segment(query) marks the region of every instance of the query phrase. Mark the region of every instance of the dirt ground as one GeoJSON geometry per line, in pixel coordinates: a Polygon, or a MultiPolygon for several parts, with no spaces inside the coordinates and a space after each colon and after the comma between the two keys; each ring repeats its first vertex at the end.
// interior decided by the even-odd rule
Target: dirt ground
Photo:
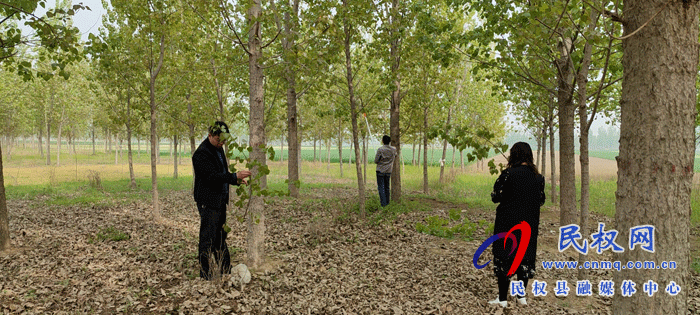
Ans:
{"type": "MultiPolygon", "coordinates": [[[[148,202],[136,202],[115,206],[47,206],[42,199],[9,202],[11,242],[13,249],[0,255],[0,313],[15,314],[129,313],[136,314],[436,314],[610,314],[611,299],[598,296],[578,297],[573,292],[567,297],[555,297],[552,290],[557,280],[568,280],[570,287],[577,279],[577,270],[539,270],[535,280],[547,282],[549,294],[544,297],[528,297],[528,306],[519,306],[512,298],[505,310],[486,303],[498,294],[490,266],[478,270],[472,265],[473,254],[488,234],[477,228],[472,240],[446,239],[417,232],[415,224],[430,216],[448,217],[450,209],[456,209],[471,222],[494,222],[495,212],[436,200],[428,197],[407,195],[405,200],[418,202],[431,210],[403,213],[388,222],[372,224],[342,210],[354,201],[356,191],[352,188],[317,188],[297,199],[275,198],[267,205],[265,250],[267,254],[267,265],[253,271],[253,281],[242,288],[236,279],[226,278],[210,282],[198,280],[197,244],[199,219],[189,191],[161,195],[162,222],[154,223],[148,202]],[[129,239],[118,241],[100,239],[98,232],[111,229],[125,233],[129,239]]],[[[554,246],[557,242],[559,213],[555,207],[543,207],[537,260],[572,260],[577,258],[574,251],[559,252],[554,246]]],[[[232,231],[227,238],[234,264],[244,261],[246,225],[229,218],[232,231]]],[[[690,311],[694,314],[700,312],[700,276],[693,274],[688,285],[690,311]]],[[[588,279],[594,284],[603,279],[612,279],[612,271],[598,270],[589,272],[588,279]]],[[[611,219],[593,214],[592,223],[603,222],[612,225],[611,219]]],[[[612,260],[608,252],[600,256],[592,255],[589,260],[612,260]]],[[[481,264],[491,259],[489,250],[481,256],[481,264]]]]}

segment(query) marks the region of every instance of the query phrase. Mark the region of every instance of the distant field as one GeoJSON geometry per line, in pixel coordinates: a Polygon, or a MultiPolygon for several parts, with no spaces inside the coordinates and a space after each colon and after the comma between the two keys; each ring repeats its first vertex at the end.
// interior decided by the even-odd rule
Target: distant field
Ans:
{"type": "MultiPolygon", "coordinates": [[[[615,157],[619,155],[619,151],[592,151],[589,153],[591,157],[596,157],[604,159],[611,160],[615,161],[615,157]]],[[[694,162],[694,169],[695,173],[700,172],[700,157],[696,155],[694,162]]]]}

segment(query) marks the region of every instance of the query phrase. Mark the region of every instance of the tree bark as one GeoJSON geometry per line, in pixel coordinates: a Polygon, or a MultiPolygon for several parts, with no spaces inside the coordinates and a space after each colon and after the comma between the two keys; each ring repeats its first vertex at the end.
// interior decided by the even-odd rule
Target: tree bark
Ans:
{"type": "Polygon", "coordinates": [[[412,158],[411,165],[413,166],[417,165],[415,164],[416,160],[416,144],[417,143],[413,142],[412,147],[412,158]]]}
{"type": "Polygon", "coordinates": [[[9,216],[7,208],[6,199],[6,194],[4,184],[4,176],[2,156],[2,149],[0,145],[0,252],[7,250],[10,246],[9,225],[9,216]]]}
{"type": "Polygon", "coordinates": [[[551,189],[550,194],[551,202],[556,204],[557,196],[557,189],[556,191],[557,184],[555,154],[555,144],[554,121],[554,103],[552,102],[550,106],[549,121],[550,150],[551,171],[550,180],[551,189]]]}
{"type": "MultiPolygon", "coordinates": [[[[447,139],[444,139],[443,142],[442,158],[440,164],[440,172],[439,181],[440,183],[444,183],[444,171],[445,163],[447,148],[447,139]]],[[[449,130],[449,128],[451,120],[452,110],[452,105],[448,110],[448,115],[445,126],[445,130],[449,130]]]]}
{"type": "Polygon", "coordinates": [[[342,149],[343,145],[342,130],[342,118],[341,120],[339,116],[338,123],[338,143],[339,161],[340,177],[343,177],[343,162],[342,149]]]}
{"type": "Polygon", "coordinates": [[[160,222],[161,218],[159,203],[158,185],[157,178],[157,154],[159,157],[157,130],[157,106],[155,98],[156,79],[162,67],[165,51],[165,36],[161,34],[160,39],[159,48],[160,48],[157,66],[154,67],[151,61],[150,74],[150,83],[149,87],[150,93],[150,122],[151,160],[152,208],[152,213],[156,222],[160,222]]]}
{"type": "Polygon", "coordinates": [[[95,133],[95,129],[94,124],[91,129],[92,148],[92,154],[93,156],[96,155],[96,146],[95,133]]]}
{"type": "MultiPolygon", "coordinates": [[[[587,87],[589,68],[591,63],[592,49],[591,39],[585,41],[582,61],[576,79],[576,83],[578,87],[578,104],[580,127],[580,136],[579,141],[580,149],[580,153],[579,157],[581,169],[581,185],[580,208],[580,232],[584,239],[589,238],[589,227],[588,223],[589,215],[590,186],[589,167],[589,130],[587,104],[587,87]]],[[[588,29],[592,31],[596,26],[599,15],[596,11],[591,10],[588,29]]],[[[584,267],[578,270],[578,276],[579,280],[584,280],[587,273],[584,267]]],[[[579,253],[579,264],[585,263],[586,255],[579,253]]]]}
{"type": "MultiPolygon", "coordinates": [[[[50,147],[51,137],[51,120],[49,116],[48,115],[47,111],[44,111],[44,118],[46,125],[47,134],[46,141],[46,165],[51,165],[51,155],[50,151],[51,145],[50,147]]],[[[55,90],[51,89],[50,93],[49,104],[50,108],[48,109],[52,112],[54,105],[55,90]]]]}
{"type": "Polygon", "coordinates": [[[57,156],[56,160],[57,164],[56,166],[59,167],[60,165],[60,158],[62,139],[62,129],[64,121],[65,109],[65,103],[62,108],[61,117],[59,121],[59,125],[57,143],[57,156]]]}
{"type": "Polygon", "coordinates": [[[118,162],[120,146],[120,141],[118,133],[115,136],[115,140],[116,144],[115,146],[114,157],[115,165],[118,165],[119,162],[118,162]]]}
{"type": "Polygon", "coordinates": [[[176,133],[173,138],[173,145],[174,153],[173,157],[174,173],[173,175],[174,179],[178,179],[178,136],[176,133]]]}
{"type": "Polygon", "coordinates": [[[569,54],[571,47],[571,40],[567,38],[560,43],[561,58],[556,62],[559,70],[558,81],[558,97],[560,133],[560,191],[560,225],[563,226],[570,224],[576,223],[577,214],[576,203],[575,165],[574,126],[574,118],[575,106],[572,101],[573,81],[573,66],[569,54]]]}
{"type": "Polygon", "coordinates": [[[42,139],[43,137],[43,126],[44,126],[43,122],[39,124],[38,139],[38,145],[40,153],[41,158],[43,159],[44,157],[44,152],[42,139]]]}
{"type": "Polygon", "coordinates": [[[289,152],[288,163],[288,189],[291,197],[295,198],[299,198],[299,189],[298,185],[299,179],[299,160],[300,154],[298,144],[297,99],[296,82],[297,53],[295,40],[297,29],[297,20],[299,8],[299,0],[293,0],[291,9],[293,16],[290,16],[290,12],[285,12],[284,17],[285,22],[284,29],[285,35],[281,42],[284,50],[285,60],[284,76],[287,83],[287,126],[288,136],[287,136],[289,152]]]}
{"type": "Polygon", "coordinates": [[[327,172],[330,172],[330,155],[332,139],[329,136],[329,139],[327,141],[327,172]]]}
{"type": "MultiPolygon", "coordinates": [[[[394,90],[392,92],[390,98],[390,129],[391,145],[396,148],[398,157],[402,156],[401,152],[400,129],[400,104],[402,96],[401,93],[401,77],[400,73],[402,40],[400,32],[401,23],[400,19],[399,8],[402,2],[398,0],[392,0],[392,8],[391,19],[389,26],[391,30],[390,53],[390,59],[391,61],[390,68],[393,79],[394,90]]],[[[402,161],[395,159],[391,175],[391,201],[400,203],[402,195],[401,173],[402,161]]]]}
{"type": "MultiPolygon", "coordinates": [[[[362,218],[365,218],[365,192],[360,153],[358,149],[359,142],[358,113],[357,107],[354,94],[354,90],[352,64],[351,48],[353,31],[346,15],[343,21],[344,39],[344,47],[346,66],[346,78],[348,86],[349,98],[351,114],[352,129],[353,139],[352,143],[354,150],[358,189],[358,199],[359,209],[362,218]]],[[[343,0],[343,6],[347,8],[348,6],[348,0],[343,0]]]]}
{"type": "Polygon", "coordinates": [[[427,195],[428,193],[428,170],[427,149],[428,139],[427,135],[428,125],[428,106],[425,105],[423,115],[423,133],[422,131],[423,139],[423,146],[424,150],[423,151],[423,193],[427,195]]]}
{"type": "Polygon", "coordinates": [[[546,124],[543,124],[542,133],[542,142],[541,149],[542,147],[541,157],[542,155],[541,164],[538,168],[543,176],[546,177],[546,155],[547,147],[546,149],[547,141],[547,128],[546,124]]]}
{"type": "Polygon", "coordinates": [[[131,113],[130,96],[127,96],[127,118],[126,122],[127,140],[128,159],[130,176],[130,188],[135,190],[136,186],[135,177],[133,163],[133,156],[131,140],[132,136],[131,113]]]}
{"type": "Polygon", "coordinates": [[[612,314],[688,314],[688,292],[694,289],[689,271],[690,253],[690,203],[695,149],[696,85],[698,62],[699,10],[696,2],[655,0],[625,0],[625,23],[622,56],[623,76],[621,100],[620,151],[617,158],[618,174],[616,197],[616,228],[620,233],[617,239],[628,240],[631,228],[641,225],[654,225],[654,254],[636,247],[614,255],[614,259],[622,261],[676,261],[677,268],[648,270],[628,269],[613,273],[616,286],[624,280],[633,280],[639,288],[650,280],[657,281],[659,292],[651,298],[639,292],[628,298],[616,293],[612,302],[612,314]],[[672,280],[682,289],[676,297],[663,291],[672,280]],[[663,8],[659,15],[654,17],[659,8],[663,8]],[[636,35],[629,35],[639,29],[636,35]]]}
{"type": "MultiPolygon", "coordinates": [[[[262,13],[261,0],[251,0],[251,5],[248,11],[248,20],[251,26],[248,43],[249,61],[249,93],[250,109],[249,130],[251,151],[250,158],[255,165],[251,170],[253,179],[257,177],[260,172],[260,167],[266,167],[266,155],[265,150],[266,146],[264,112],[264,90],[263,81],[264,73],[260,63],[262,57],[261,34],[261,25],[260,18],[262,13]]],[[[250,197],[250,211],[247,220],[248,233],[247,238],[247,262],[249,266],[256,267],[261,266],[264,260],[265,216],[265,204],[262,196],[255,194],[250,197]]],[[[266,189],[266,176],[262,175],[259,184],[262,189],[266,189]]]]}

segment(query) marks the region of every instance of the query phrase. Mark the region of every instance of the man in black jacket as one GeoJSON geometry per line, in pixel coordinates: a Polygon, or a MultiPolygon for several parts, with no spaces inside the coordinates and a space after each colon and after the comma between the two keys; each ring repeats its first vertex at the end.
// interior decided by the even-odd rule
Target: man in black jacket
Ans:
{"type": "Polygon", "coordinates": [[[209,265],[211,256],[219,268],[216,272],[225,273],[230,273],[230,256],[226,242],[227,233],[223,227],[226,221],[226,208],[229,198],[229,184],[238,185],[246,183],[245,178],[251,175],[251,171],[243,170],[233,174],[229,171],[225,153],[222,148],[229,132],[228,126],[223,121],[216,121],[209,129],[208,137],[199,146],[192,156],[195,180],[194,189],[194,196],[200,216],[201,222],[199,236],[198,256],[201,267],[200,276],[205,279],[211,279],[213,274],[209,265]]]}

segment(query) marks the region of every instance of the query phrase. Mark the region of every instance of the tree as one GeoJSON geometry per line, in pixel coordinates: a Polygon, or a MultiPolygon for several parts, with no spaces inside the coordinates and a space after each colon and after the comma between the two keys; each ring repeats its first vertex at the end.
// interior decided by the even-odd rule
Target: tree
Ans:
{"type": "MultiPolygon", "coordinates": [[[[78,38],[78,30],[72,26],[69,20],[76,10],[84,8],[81,4],[66,10],[58,8],[46,12],[46,18],[57,17],[52,24],[45,18],[36,16],[33,12],[40,6],[45,6],[45,1],[12,1],[5,3],[0,3],[0,14],[4,16],[0,22],[0,26],[4,27],[4,32],[0,37],[0,63],[12,72],[17,71],[26,81],[31,79],[36,75],[31,69],[33,64],[27,60],[20,61],[16,58],[17,50],[20,46],[27,44],[29,39],[23,37],[15,21],[27,18],[30,19],[25,24],[37,31],[35,40],[39,40],[39,45],[56,54],[50,56],[56,61],[53,70],[61,68],[58,74],[68,79],[69,73],[64,70],[64,66],[82,58],[77,48],[78,38]],[[11,23],[8,25],[1,25],[5,23],[11,23]]],[[[9,248],[9,218],[6,203],[1,153],[0,147],[0,252],[9,248]]],[[[41,77],[50,78],[53,74],[36,73],[41,77]]]]}
{"type": "MultiPolygon", "coordinates": [[[[529,91],[546,91],[556,98],[560,140],[560,224],[565,225],[575,223],[577,218],[574,147],[574,126],[577,101],[580,115],[586,116],[584,123],[595,119],[595,109],[588,118],[589,95],[586,86],[595,84],[595,91],[609,87],[617,78],[615,74],[605,75],[591,69],[591,65],[596,64],[596,69],[603,69],[602,60],[616,51],[601,43],[605,38],[599,34],[608,31],[609,25],[600,26],[597,22],[600,9],[593,7],[586,1],[541,1],[537,2],[511,1],[507,4],[484,1],[473,1],[471,8],[479,13],[484,22],[466,37],[469,55],[480,63],[479,67],[500,69],[501,81],[512,87],[530,85],[529,91]],[[494,44],[486,47],[477,43],[485,41],[494,44]],[[598,56],[596,61],[592,56],[598,56]]],[[[553,109],[545,113],[539,113],[540,117],[549,116],[553,109]]],[[[548,117],[546,121],[552,126],[554,120],[548,117]]]]}
{"type": "Polygon", "coordinates": [[[41,62],[46,58],[53,61],[53,70],[60,69],[58,74],[67,79],[70,73],[64,70],[65,66],[81,59],[82,55],[79,51],[79,30],[72,25],[72,17],[76,11],[90,8],[79,4],[70,6],[68,2],[59,3],[55,8],[48,9],[43,17],[38,16],[34,13],[39,7],[46,8],[46,0],[11,0],[0,3],[0,27],[4,28],[0,39],[0,63],[11,72],[16,72],[26,80],[30,80],[36,76],[48,79],[55,74],[48,72],[34,72],[31,60],[22,60],[26,57],[19,54],[23,47],[34,45],[44,48],[49,52],[48,56],[40,57],[41,62]],[[24,24],[34,31],[35,37],[23,35],[18,25],[18,21],[25,20],[24,24]]]}
{"type": "Polygon", "coordinates": [[[359,146],[359,134],[358,119],[359,109],[356,101],[355,92],[355,86],[352,63],[352,57],[351,46],[355,43],[353,38],[357,31],[358,23],[353,23],[350,18],[351,13],[358,13],[352,11],[362,11],[367,3],[356,1],[351,6],[347,0],[342,0],[342,10],[343,14],[342,21],[344,38],[343,36],[345,58],[346,74],[352,129],[352,142],[354,149],[356,172],[358,184],[358,189],[359,209],[362,216],[365,217],[365,182],[363,177],[359,146]]]}
{"type": "Polygon", "coordinates": [[[618,174],[616,197],[616,228],[620,233],[618,240],[628,240],[635,226],[654,225],[653,253],[636,247],[615,255],[617,261],[675,261],[678,268],[649,270],[627,269],[614,273],[615,284],[623,285],[624,280],[634,281],[638,287],[651,279],[658,283],[659,293],[652,298],[640,293],[627,298],[617,293],[613,298],[612,310],[614,314],[688,314],[688,291],[692,290],[689,267],[690,255],[690,196],[692,185],[695,145],[696,89],[698,62],[698,2],[685,1],[671,2],[663,0],[644,1],[638,0],[625,0],[623,19],[614,12],[610,15],[624,23],[622,66],[624,70],[621,101],[620,152],[617,158],[618,174]],[[672,281],[682,289],[676,296],[662,292],[672,281]]]}

